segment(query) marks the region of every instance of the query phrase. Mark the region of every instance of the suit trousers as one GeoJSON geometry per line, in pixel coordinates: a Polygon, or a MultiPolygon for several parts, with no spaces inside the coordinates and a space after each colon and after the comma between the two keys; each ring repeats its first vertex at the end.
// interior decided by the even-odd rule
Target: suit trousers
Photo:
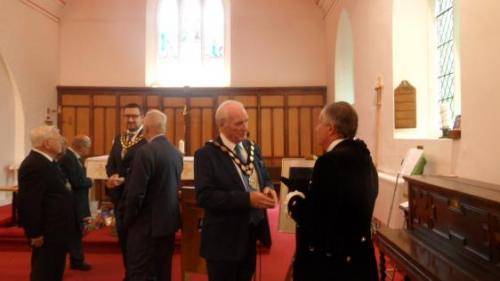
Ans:
{"type": "Polygon", "coordinates": [[[68,246],[68,250],[70,258],[70,264],[74,266],[78,266],[82,264],[85,260],[83,250],[82,240],[83,238],[83,226],[82,224],[74,237],[70,242],[68,246]]]}
{"type": "Polygon", "coordinates": [[[125,276],[127,276],[127,231],[123,224],[123,207],[121,206],[122,202],[120,201],[116,202],[115,200],[114,205],[114,211],[116,227],[117,235],[120,248],[124,267],[125,271],[125,276]]]}
{"type": "Polygon", "coordinates": [[[167,281],[171,281],[172,258],[174,247],[175,233],[169,235],[158,237],[152,237],[151,232],[151,226],[137,223],[131,226],[128,231],[127,256],[127,281],[143,281],[148,280],[167,281]]]}
{"type": "Polygon", "coordinates": [[[251,281],[256,269],[256,231],[255,226],[249,225],[249,238],[243,259],[238,261],[228,260],[213,260],[207,259],[207,268],[209,279],[209,281],[251,281]]]}
{"type": "Polygon", "coordinates": [[[62,281],[65,268],[65,262],[67,249],[66,245],[59,243],[55,243],[51,241],[44,241],[43,247],[36,248],[32,248],[31,265],[31,275],[30,280],[33,281],[62,281]]]}

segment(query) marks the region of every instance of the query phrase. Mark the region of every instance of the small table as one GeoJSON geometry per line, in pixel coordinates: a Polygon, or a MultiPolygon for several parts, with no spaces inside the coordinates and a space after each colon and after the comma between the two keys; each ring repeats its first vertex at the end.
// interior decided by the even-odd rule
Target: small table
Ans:
{"type": "Polygon", "coordinates": [[[17,198],[18,187],[16,186],[7,186],[5,187],[0,187],[0,192],[12,192],[12,199],[11,210],[12,214],[11,217],[11,221],[10,225],[16,225],[17,223],[17,213],[16,209],[17,207],[16,205],[17,201],[16,196],[17,198]]]}

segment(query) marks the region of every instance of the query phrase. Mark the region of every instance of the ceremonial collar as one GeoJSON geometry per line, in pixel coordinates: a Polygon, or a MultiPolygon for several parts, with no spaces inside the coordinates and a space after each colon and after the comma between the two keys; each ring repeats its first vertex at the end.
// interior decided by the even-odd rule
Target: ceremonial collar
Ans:
{"type": "Polygon", "coordinates": [[[248,160],[246,164],[243,164],[235,153],[234,148],[237,145],[233,143],[233,148],[230,148],[224,143],[222,137],[214,141],[212,140],[208,141],[213,144],[217,147],[223,152],[229,155],[232,160],[241,171],[243,173],[247,175],[247,176],[251,176],[253,172],[254,168],[253,162],[255,157],[255,146],[253,142],[249,141],[250,145],[250,149],[248,151],[242,142],[241,144],[243,149],[247,151],[248,156],[248,160]]]}

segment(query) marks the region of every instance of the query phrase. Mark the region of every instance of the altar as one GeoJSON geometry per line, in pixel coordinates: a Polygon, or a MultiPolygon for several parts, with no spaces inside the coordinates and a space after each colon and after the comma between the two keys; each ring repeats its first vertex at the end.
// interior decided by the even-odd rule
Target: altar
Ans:
{"type": "MultiPolygon", "coordinates": [[[[99,202],[106,201],[107,197],[105,193],[104,182],[107,178],[106,168],[105,167],[108,159],[108,155],[102,155],[100,156],[90,157],[85,160],[86,174],[91,179],[95,180],[95,187],[91,191],[90,198],[99,202]]],[[[181,176],[182,186],[193,185],[194,181],[194,157],[190,156],[183,156],[183,170],[181,176]]]]}

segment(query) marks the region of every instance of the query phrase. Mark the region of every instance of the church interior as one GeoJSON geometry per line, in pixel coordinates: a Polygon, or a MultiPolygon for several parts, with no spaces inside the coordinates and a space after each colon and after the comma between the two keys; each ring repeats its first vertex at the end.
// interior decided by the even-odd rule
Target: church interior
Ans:
{"type": "MultiPolygon", "coordinates": [[[[192,189],[192,155],[218,133],[214,118],[217,107],[224,100],[234,99],[244,103],[249,115],[249,138],[260,145],[265,163],[280,195],[280,204],[268,211],[274,243],[270,250],[259,249],[256,280],[288,280],[295,245],[294,226],[283,209],[286,189],[280,181],[290,165],[310,165],[323,151],[316,143],[314,131],[321,110],[328,102],[345,101],[353,105],[360,119],[356,136],[367,144],[378,173],[379,191],[373,214],[374,239],[382,278],[389,280],[499,280],[500,274],[500,147],[495,139],[500,136],[500,126],[489,126],[500,121],[500,95],[494,93],[500,85],[496,72],[500,62],[500,36],[498,32],[500,0],[430,0],[409,1],[383,0],[0,0],[0,128],[6,134],[0,149],[0,280],[25,280],[29,277],[30,253],[21,229],[13,222],[18,166],[31,150],[30,129],[46,124],[55,125],[69,143],[76,135],[87,134],[92,140],[92,149],[87,164],[110,152],[114,136],[125,130],[125,123],[121,117],[125,104],[138,103],[146,110],[158,109],[167,115],[167,139],[184,152],[183,194],[181,198],[183,227],[189,227],[194,233],[178,233],[172,271],[174,280],[208,280],[195,246],[198,212],[192,189]]],[[[116,238],[107,227],[89,233],[84,239],[84,248],[94,269],[88,273],[66,270],[64,280],[118,280],[123,275],[116,238]]],[[[95,211],[107,203],[102,176],[95,176],[90,198],[95,211]]]]}

